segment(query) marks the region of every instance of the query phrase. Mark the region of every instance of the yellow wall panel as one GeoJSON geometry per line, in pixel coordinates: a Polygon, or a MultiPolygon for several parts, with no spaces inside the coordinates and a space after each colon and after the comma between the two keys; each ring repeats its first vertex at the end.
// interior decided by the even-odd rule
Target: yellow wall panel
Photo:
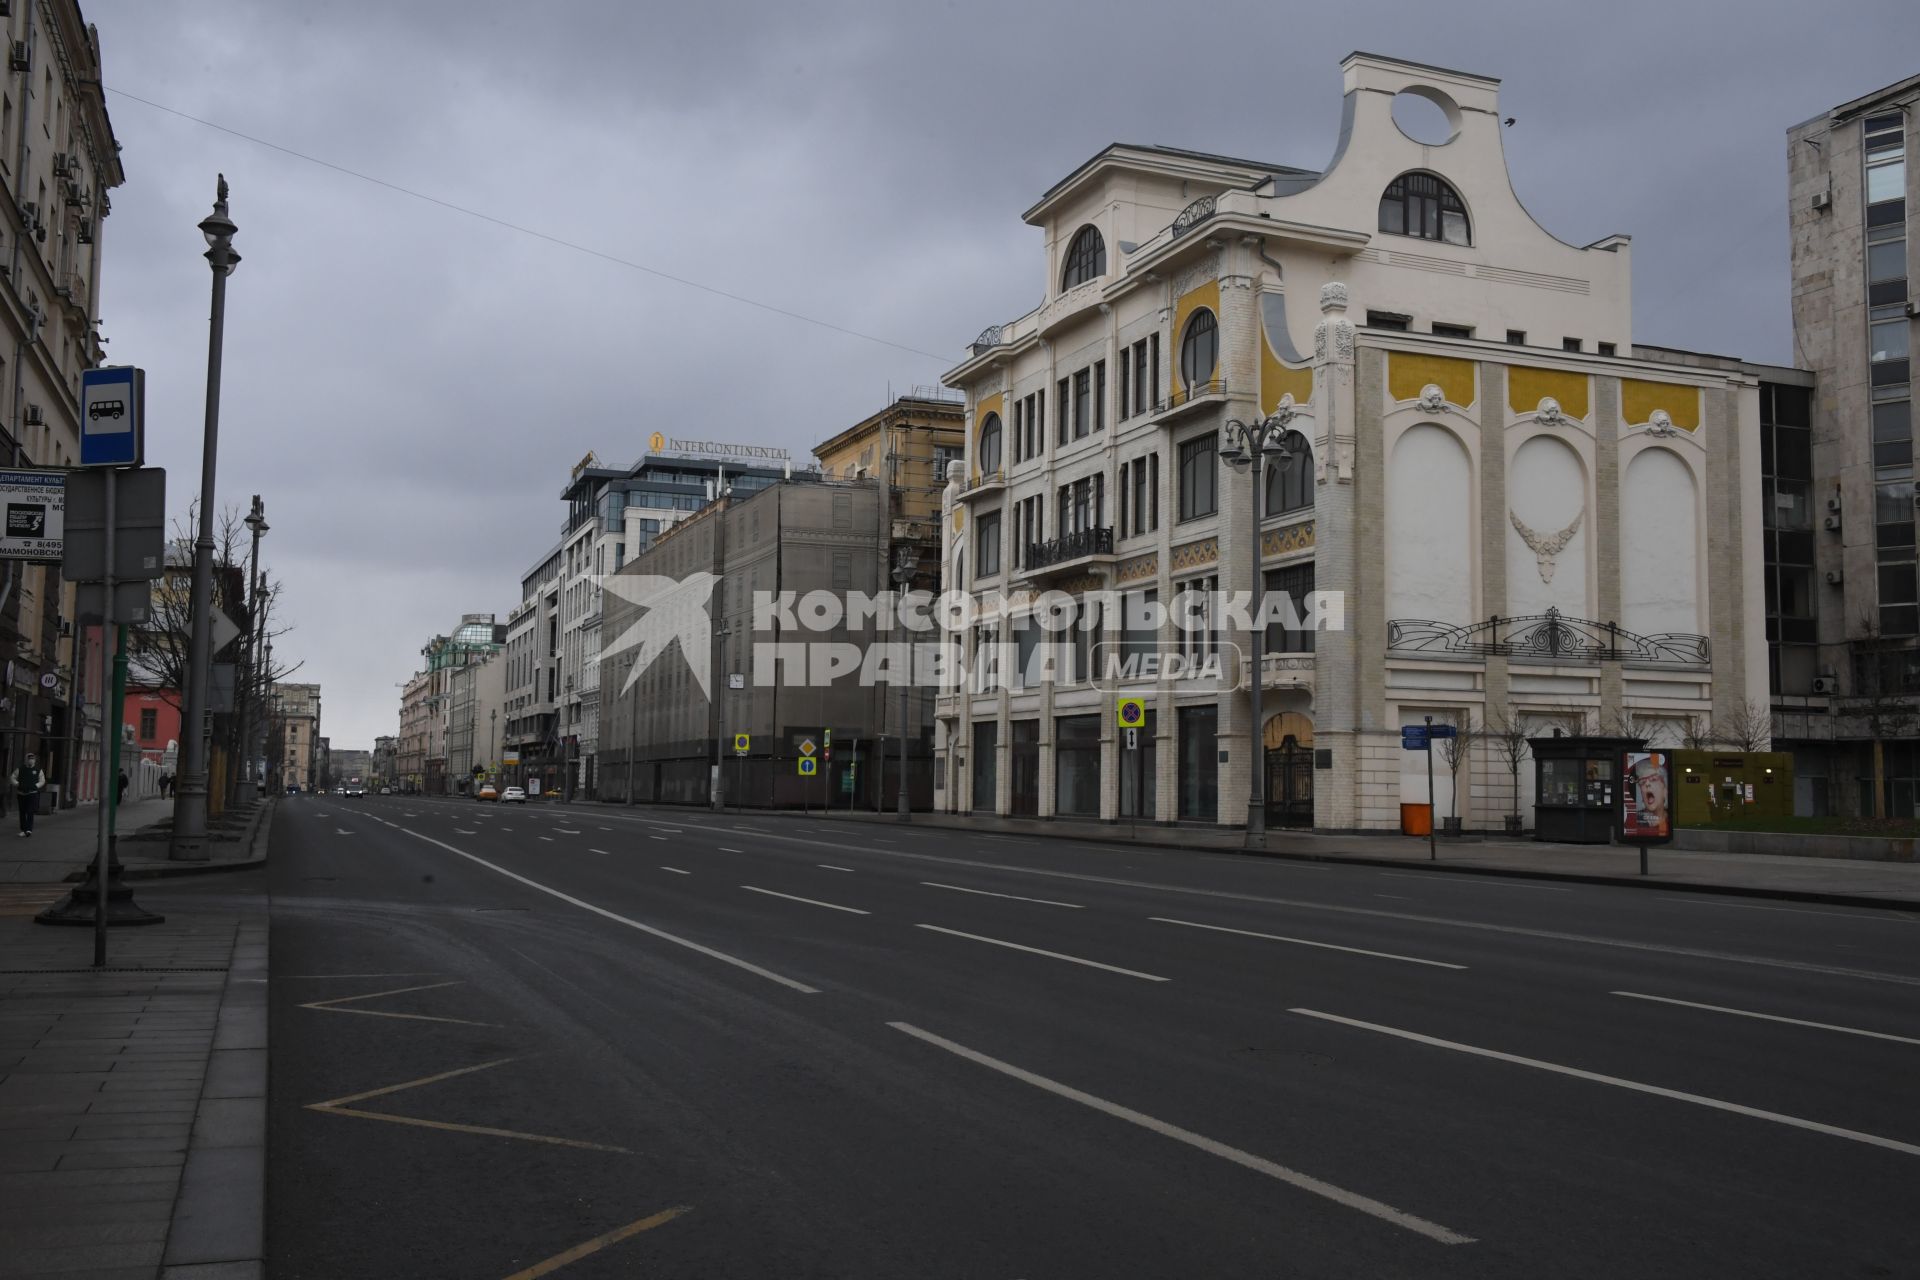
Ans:
{"type": "Polygon", "coordinates": [[[1265,340],[1263,327],[1261,366],[1260,402],[1264,413],[1272,413],[1284,395],[1291,394],[1296,405],[1306,406],[1312,399],[1314,381],[1312,367],[1290,368],[1279,359],[1265,340]]]}
{"type": "MultiPolygon", "coordinates": [[[[1180,348],[1188,317],[1196,310],[1204,308],[1213,312],[1217,325],[1220,320],[1220,284],[1215,280],[1189,291],[1177,301],[1172,331],[1172,374],[1175,386],[1183,391],[1187,389],[1181,376],[1180,348]]],[[[1212,376],[1219,376],[1217,366],[1212,376]]],[[[1224,331],[1220,334],[1224,348],[1224,331]]]]}
{"type": "Polygon", "coordinates": [[[1622,414],[1625,424],[1637,425],[1649,422],[1655,409],[1664,409],[1670,416],[1675,427],[1690,431],[1698,430],[1701,419],[1700,396],[1698,387],[1633,379],[1621,379],[1622,414]]]}
{"type": "Polygon", "coordinates": [[[1391,398],[1397,401],[1418,400],[1424,385],[1439,385],[1449,402],[1465,407],[1473,405],[1476,399],[1476,370],[1473,362],[1461,359],[1395,351],[1388,354],[1388,387],[1391,398]]]}
{"type": "Polygon", "coordinates": [[[1590,413],[1590,381],[1587,375],[1568,371],[1516,365],[1508,369],[1508,392],[1510,409],[1516,414],[1533,413],[1541,400],[1551,396],[1568,416],[1584,420],[1590,413]]]}

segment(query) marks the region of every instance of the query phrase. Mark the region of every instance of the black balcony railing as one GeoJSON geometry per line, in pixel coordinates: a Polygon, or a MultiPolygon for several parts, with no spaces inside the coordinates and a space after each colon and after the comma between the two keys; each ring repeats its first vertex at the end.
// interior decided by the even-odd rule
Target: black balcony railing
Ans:
{"type": "Polygon", "coordinates": [[[1028,544],[1026,551],[1026,568],[1035,570],[1092,555],[1112,554],[1114,542],[1112,527],[1095,527],[1063,535],[1050,541],[1028,544]]]}
{"type": "Polygon", "coordinates": [[[1207,381],[1173,389],[1171,393],[1156,404],[1154,413],[1163,414],[1192,402],[1216,396],[1224,396],[1227,392],[1227,382],[1222,376],[1207,381]]]}

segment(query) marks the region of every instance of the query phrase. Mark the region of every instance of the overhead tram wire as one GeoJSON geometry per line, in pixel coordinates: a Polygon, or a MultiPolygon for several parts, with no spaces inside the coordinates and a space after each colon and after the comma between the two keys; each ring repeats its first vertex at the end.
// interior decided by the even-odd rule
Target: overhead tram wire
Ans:
{"type": "Polygon", "coordinates": [[[128,100],[324,168],[475,219],[576,252],[772,314],[945,364],[952,363],[950,358],[680,276],[382,179],[110,86],[104,86],[108,92],[128,100]]]}

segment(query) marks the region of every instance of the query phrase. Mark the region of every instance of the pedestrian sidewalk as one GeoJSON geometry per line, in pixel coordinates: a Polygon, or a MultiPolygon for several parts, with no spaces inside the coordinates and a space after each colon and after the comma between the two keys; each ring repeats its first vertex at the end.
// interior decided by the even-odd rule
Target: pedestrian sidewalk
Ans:
{"type": "MultiPolygon", "coordinates": [[[[84,869],[97,850],[99,807],[90,803],[36,816],[33,836],[20,837],[17,810],[11,803],[4,820],[0,820],[0,883],[57,883],[65,880],[71,872],[84,869]]],[[[126,834],[171,815],[172,801],[152,798],[122,804],[116,811],[116,829],[121,835],[124,855],[126,834]]]]}
{"type": "MultiPolygon", "coordinates": [[[[1617,884],[1854,905],[1869,905],[1920,911],[1920,864],[1772,855],[1715,853],[1654,846],[1648,855],[1649,875],[1640,876],[1640,853],[1633,847],[1561,844],[1493,837],[1438,838],[1436,860],[1430,860],[1428,840],[1389,834],[1334,835],[1286,830],[1269,831],[1264,856],[1369,865],[1407,866],[1464,873],[1617,884]]],[[[1187,849],[1240,850],[1245,834],[1239,829],[949,815],[915,812],[911,823],[1000,835],[1091,841],[1111,845],[1137,843],[1187,849]]],[[[831,819],[893,823],[895,815],[836,811],[831,819]]]]}
{"type": "MultiPolygon", "coordinates": [[[[169,859],[167,842],[173,811],[173,798],[131,801],[116,811],[117,850],[125,878],[134,880],[218,870],[231,870],[260,865],[274,800],[263,800],[250,809],[234,809],[210,822],[211,859],[201,862],[176,862],[169,859]]],[[[17,818],[11,814],[0,830],[0,885],[52,884],[83,878],[97,851],[99,811],[96,806],[78,806],[73,809],[38,816],[32,837],[18,836],[17,818]]]]}
{"type": "Polygon", "coordinates": [[[167,904],[165,923],[110,932],[107,969],[92,969],[92,930],[38,926],[25,914],[0,914],[0,1233],[0,1277],[253,1278],[262,1274],[267,1060],[267,906],[263,896],[236,907],[167,904]]]}

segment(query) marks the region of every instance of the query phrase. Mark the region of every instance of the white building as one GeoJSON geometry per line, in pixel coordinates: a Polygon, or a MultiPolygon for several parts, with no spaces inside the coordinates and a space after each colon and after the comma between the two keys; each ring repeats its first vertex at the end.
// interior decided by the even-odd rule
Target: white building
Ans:
{"type": "MultiPolygon", "coordinates": [[[[1342,63],[1346,111],[1325,172],[1152,147],[1111,146],[1074,170],[1023,215],[1044,238],[1045,301],[1034,311],[984,332],[945,380],[968,393],[968,459],[947,491],[945,582],[991,604],[967,637],[972,683],[940,701],[940,802],[950,811],[1236,823],[1246,821],[1252,755],[1246,625],[1217,611],[1201,630],[1137,626],[1146,602],[1207,610],[1212,593],[1252,591],[1256,553],[1266,592],[1340,592],[1341,630],[1268,628],[1261,734],[1271,820],[1335,829],[1389,829],[1426,796],[1425,756],[1400,750],[1401,725],[1489,718],[1535,733],[1627,729],[1675,744],[1688,724],[1766,702],[1756,377],[1749,371],[1641,357],[1632,346],[1630,243],[1622,234],[1575,246],[1541,228],[1519,203],[1505,169],[1497,80],[1359,53],[1342,63]],[[1291,429],[1292,467],[1260,484],[1220,460],[1224,424],[1278,415],[1291,429]],[[1152,679],[1109,672],[1100,655],[1155,652],[1220,658],[1220,679],[1152,679]],[[1125,753],[1114,710],[1121,693],[1145,694],[1149,710],[1138,753],[1125,753]],[[1055,641],[1032,621],[1048,590],[1080,631],[1055,641]],[[1426,106],[1439,131],[1421,142],[1395,122],[1409,106],[1426,106]],[[1020,659],[1065,647],[1065,670],[1048,677],[1020,659]],[[1006,657],[1000,672],[982,671],[981,652],[1006,657]]],[[[1530,766],[1516,796],[1507,771],[1483,746],[1461,772],[1459,810],[1468,827],[1492,827],[1533,800],[1530,766]]],[[[1440,814],[1453,803],[1442,766],[1440,814]]]]}

